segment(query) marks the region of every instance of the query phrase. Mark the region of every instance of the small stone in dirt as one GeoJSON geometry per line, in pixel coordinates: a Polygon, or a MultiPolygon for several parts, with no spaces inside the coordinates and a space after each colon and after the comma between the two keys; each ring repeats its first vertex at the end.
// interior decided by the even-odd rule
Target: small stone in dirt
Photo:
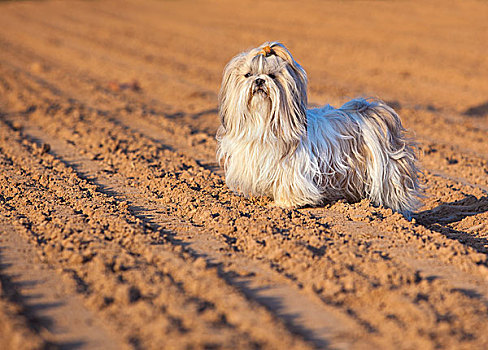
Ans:
{"type": "Polygon", "coordinates": [[[12,128],[16,131],[20,130],[22,127],[22,126],[18,121],[14,121],[12,124],[12,128]]]}
{"type": "Polygon", "coordinates": [[[43,71],[43,67],[41,63],[39,62],[33,62],[30,66],[31,71],[34,73],[39,73],[43,71]]]}
{"type": "Polygon", "coordinates": [[[51,150],[51,146],[47,143],[43,143],[41,147],[40,154],[42,155],[49,152],[51,150]]]}
{"type": "Polygon", "coordinates": [[[118,83],[114,81],[110,81],[109,83],[108,81],[107,88],[110,90],[114,92],[118,92],[120,89],[119,85],[118,83]]]}
{"type": "Polygon", "coordinates": [[[141,298],[141,294],[140,290],[136,287],[134,286],[122,285],[117,288],[115,292],[115,299],[116,299],[125,304],[133,303],[137,301],[141,298]]]}
{"type": "Polygon", "coordinates": [[[256,244],[257,243],[263,246],[264,247],[266,247],[266,242],[263,238],[263,240],[256,240],[256,244]]]}
{"type": "Polygon", "coordinates": [[[449,165],[453,165],[458,163],[458,160],[452,157],[446,157],[446,161],[447,161],[449,165]]]}
{"type": "Polygon", "coordinates": [[[130,303],[134,303],[135,302],[141,298],[141,294],[139,289],[137,287],[133,287],[133,286],[129,288],[129,301],[130,303]]]}
{"type": "Polygon", "coordinates": [[[108,82],[107,87],[110,91],[117,92],[121,90],[129,90],[137,92],[141,91],[141,86],[138,80],[135,79],[130,82],[126,82],[122,83],[121,82],[113,81],[108,82]]]}

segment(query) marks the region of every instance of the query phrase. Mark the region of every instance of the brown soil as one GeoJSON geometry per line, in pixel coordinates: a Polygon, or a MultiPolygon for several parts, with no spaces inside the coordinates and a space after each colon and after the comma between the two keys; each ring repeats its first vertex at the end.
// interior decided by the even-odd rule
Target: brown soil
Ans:
{"type": "Polygon", "coordinates": [[[0,348],[273,349],[304,349],[315,348],[352,349],[481,349],[488,348],[488,49],[487,2],[475,1],[424,4],[403,2],[274,2],[270,1],[208,2],[131,1],[1,2],[0,7],[0,319],[0,348]],[[217,94],[224,65],[234,54],[268,40],[282,40],[308,72],[311,104],[340,103],[359,95],[380,97],[393,105],[418,141],[426,193],[425,204],[411,222],[385,208],[376,208],[367,201],[356,203],[337,202],[324,207],[290,210],[273,207],[268,199],[246,199],[228,191],[216,161],[217,94]]]}

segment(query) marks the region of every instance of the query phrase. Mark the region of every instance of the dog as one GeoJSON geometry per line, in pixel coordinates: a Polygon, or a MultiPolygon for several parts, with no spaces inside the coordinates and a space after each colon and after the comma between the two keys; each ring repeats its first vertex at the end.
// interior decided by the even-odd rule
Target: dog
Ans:
{"type": "Polygon", "coordinates": [[[367,197],[374,205],[385,206],[408,217],[420,204],[421,193],[415,143],[406,136],[406,132],[397,113],[382,101],[374,99],[354,99],[337,108],[327,105],[321,108],[307,109],[307,75],[285,46],[278,42],[266,42],[261,46],[239,54],[226,65],[219,95],[219,115],[221,124],[217,132],[217,157],[225,172],[226,183],[230,189],[248,196],[267,196],[272,198],[277,206],[284,207],[314,206],[342,199],[355,202],[367,197]]]}

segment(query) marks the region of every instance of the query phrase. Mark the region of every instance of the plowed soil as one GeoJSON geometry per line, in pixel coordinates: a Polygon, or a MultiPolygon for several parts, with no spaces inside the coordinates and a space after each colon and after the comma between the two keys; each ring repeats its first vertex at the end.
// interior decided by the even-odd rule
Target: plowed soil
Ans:
{"type": "Polygon", "coordinates": [[[327,349],[487,349],[488,341],[488,3],[482,1],[444,2],[389,2],[161,1],[70,1],[0,2],[0,349],[327,349]],[[340,104],[356,96],[376,96],[396,108],[413,137],[417,138],[425,192],[424,205],[411,221],[365,200],[358,203],[336,202],[318,208],[280,209],[265,198],[247,199],[229,191],[215,158],[218,91],[223,67],[236,53],[270,40],[283,41],[308,72],[311,105],[340,104]]]}

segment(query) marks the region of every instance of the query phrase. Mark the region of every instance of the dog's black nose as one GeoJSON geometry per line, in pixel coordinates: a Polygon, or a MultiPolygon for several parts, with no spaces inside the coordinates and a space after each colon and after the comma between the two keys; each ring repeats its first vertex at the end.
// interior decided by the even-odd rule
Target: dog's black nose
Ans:
{"type": "Polygon", "coordinates": [[[258,87],[264,85],[265,81],[264,79],[259,78],[255,80],[256,87],[257,85],[258,87]]]}

